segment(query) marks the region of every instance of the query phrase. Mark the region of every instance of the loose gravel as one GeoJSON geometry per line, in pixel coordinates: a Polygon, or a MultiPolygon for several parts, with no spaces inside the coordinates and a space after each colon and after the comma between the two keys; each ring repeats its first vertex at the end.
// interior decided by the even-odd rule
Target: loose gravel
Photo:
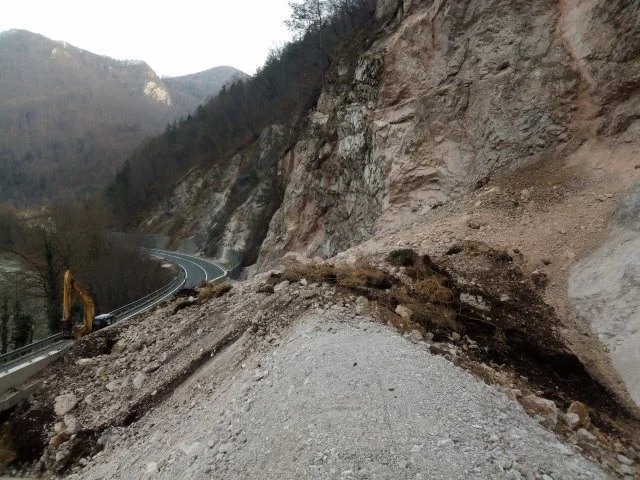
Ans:
{"type": "Polygon", "coordinates": [[[599,468],[561,442],[504,395],[443,358],[430,353],[424,344],[409,342],[392,329],[362,317],[352,317],[328,312],[307,316],[281,338],[271,340],[273,348],[266,352],[257,351],[243,360],[233,346],[209,362],[165,402],[132,426],[107,432],[102,440],[107,446],[73,479],[193,479],[249,478],[272,479],[304,478],[323,479],[541,479],[568,480],[608,478],[599,468]],[[231,372],[228,367],[233,361],[246,362],[231,372]]]}

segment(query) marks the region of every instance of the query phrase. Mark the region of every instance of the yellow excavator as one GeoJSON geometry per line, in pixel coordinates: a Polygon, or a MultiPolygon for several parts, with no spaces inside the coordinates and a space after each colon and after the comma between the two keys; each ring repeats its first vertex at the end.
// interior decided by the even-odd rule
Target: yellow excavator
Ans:
{"type": "Polygon", "coordinates": [[[95,312],[95,307],[93,299],[89,293],[79,281],[75,279],[69,270],[64,273],[63,304],[62,333],[64,338],[73,338],[77,339],[89,334],[92,332],[95,312]],[[83,324],[72,324],[71,311],[72,294],[74,290],[80,298],[84,308],[84,320],[83,324]]]}
{"type": "Polygon", "coordinates": [[[63,304],[62,333],[64,338],[73,338],[78,339],[95,331],[106,327],[114,323],[117,317],[112,313],[102,314],[95,317],[95,305],[92,297],[84,286],[67,270],[64,275],[63,304]],[[83,323],[77,325],[72,323],[71,312],[72,294],[75,289],[82,302],[84,309],[84,319],[83,323]]]}

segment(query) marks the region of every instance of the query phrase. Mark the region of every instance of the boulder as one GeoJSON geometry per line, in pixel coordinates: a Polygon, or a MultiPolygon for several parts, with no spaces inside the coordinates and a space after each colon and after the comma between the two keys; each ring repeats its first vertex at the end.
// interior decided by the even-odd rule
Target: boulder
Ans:
{"type": "Polygon", "coordinates": [[[578,426],[583,428],[587,428],[591,426],[591,422],[589,414],[587,407],[583,403],[578,401],[573,401],[567,410],[567,414],[572,414],[578,416],[578,426]]]}
{"type": "Polygon", "coordinates": [[[395,310],[395,313],[399,315],[401,317],[406,320],[410,319],[413,313],[413,311],[407,307],[403,305],[398,305],[395,310]]]}
{"type": "Polygon", "coordinates": [[[521,402],[526,411],[540,417],[543,424],[548,427],[553,427],[557,424],[558,418],[558,411],[555,403],[551,400],[532,395],[529,395],[522,397],[521,402]]]}
{"type": "Polygon", "coordinates": [[[138,374],[134,377],[133,381],[133,385],[135,389],[140,389],[144,383],[146,381],[147,377],[143,372],[138,372],[138,374]]]}
{"type": "Polygon", "coordinates": [[[62,416],[72,410],[77,404],[77,399],[75,395],[71,394],[65,394],[55,397],[54,411],[58,416],[62,416]]]}

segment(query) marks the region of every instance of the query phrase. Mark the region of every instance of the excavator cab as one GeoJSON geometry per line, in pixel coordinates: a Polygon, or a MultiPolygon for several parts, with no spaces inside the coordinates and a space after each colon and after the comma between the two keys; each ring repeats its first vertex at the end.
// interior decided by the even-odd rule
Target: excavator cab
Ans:
{"type": "Polygon", "coordinates": [[[62,334],[64,338],[73,338],[78,339],[92,332],[95,312],[95,307],[93,299],[86,289],[82,285],[78,280],[74,278],[68,269],[64,275],[63,305],[62,334]],[[74,324],[71,315],[72,294],[74,290],[77,293],[83,305],[84,311],[83,324],[74,324]]]}

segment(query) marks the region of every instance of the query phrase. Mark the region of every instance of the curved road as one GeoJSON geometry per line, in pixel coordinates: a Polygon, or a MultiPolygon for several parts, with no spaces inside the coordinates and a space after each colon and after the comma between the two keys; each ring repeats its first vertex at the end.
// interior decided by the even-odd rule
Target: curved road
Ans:
{"type": "Polygon", "coordinates": [[[155,249],[150,250],[152,256],[166,259],[169,261],[178,265],[185,270],[187,277],[185,287],[194,287],[199,285],[204,281],[211,281],[223,277],[227,272],[211,260],[203,257],[198,257],[181,253],[155,249]]]}
{"type": "MultiPolygon", "coordinates": [[[[45,345],[39,346],[26,355],[6,363],[0,367],[0,412],[14,405],[31,391],[19,391],[8,396],[4,392],[23,383],[65,352],[74,343],[69,340],[63,340],[59,335],[50,337],[51,341],[47,341],[45,345]]],[[[123,314],[118,316],[118,321],[125,320],[145,311],[172,295],[181,288],[199,286],[202,282],[213,281],[226,275],[226,271],[211,260],[205,258],[179,253],[161,250],[149,250],[150,255],[159,258],[163,258],[179,266],[186,274],[185,283],[158,297],[151,294],[148,302],[144,302],[137,308],[129,309],[123,314]]]]}

